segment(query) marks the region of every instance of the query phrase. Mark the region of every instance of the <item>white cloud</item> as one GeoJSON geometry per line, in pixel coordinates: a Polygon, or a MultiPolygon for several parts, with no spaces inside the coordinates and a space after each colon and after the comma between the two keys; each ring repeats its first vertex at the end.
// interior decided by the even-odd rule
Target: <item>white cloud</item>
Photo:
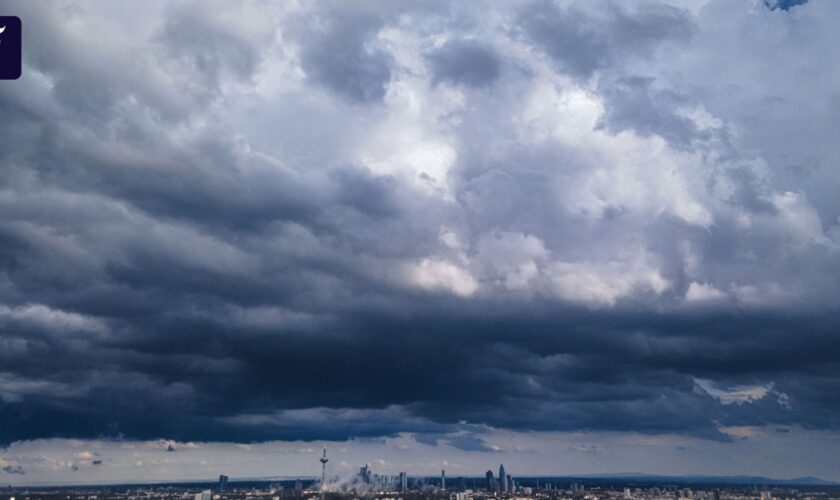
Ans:
{"type": "Polygon", "coordinates": [[[447,261],[433,258],[427,258],[407,267],[407,278],[410,284],[429,291],[445,291],[456,295],[465,297],[473,295],[479,288],[479,284],[467,270],[447,261]]]}
{"type": "Polygon", "coordinates": [[[477,246],[476,260],[482,269],[482,282],[489,282],[510,290],[519,290],[526,289],[532,280],[538,277],[545,262],[549,257],[549,253],[545,246],[544,242],[535,236],[518,233],[502,232],[483,235],[477,246]]]}
{"type": "Polygon", "coordinates": [[[762,399],[773,391],[773,383],[761,385],[745,385],[726,388],[720,388],[712,381],[703,379],[695,378],[695,382],[707,393],[718,400],[725,405],[751,403],[762,399]]]}
{"type": "Polygon", "coordinates": [[[86,316],[77,313],[61,311],[42,304],[31,304],[26,306],[10,307],[0,304],[0,319],[6,319],[31,323],[40,326],[61,331],[84,331],[98,333],[107,332],[106,322],[98,318],[86,316]]]}
{"type": "Polygon", "coordinates": [[[634,292],[661,294],[670,287],[670,282],[662,276],[658,269],[646,259],[633,256],[629,260],[600,263],[578,262],[552,262],[549,273],[554,292],[562,299],[595,307],[612,306],[619,300],[630,295],[634,292]]]}
{"type": "Polygon", "coordinates": [[[688,302],[707,302],[720,300],[726,297],[726,293],[709,284],[705,283],[691,282],[685,294],[685,300],[688,302]]]}

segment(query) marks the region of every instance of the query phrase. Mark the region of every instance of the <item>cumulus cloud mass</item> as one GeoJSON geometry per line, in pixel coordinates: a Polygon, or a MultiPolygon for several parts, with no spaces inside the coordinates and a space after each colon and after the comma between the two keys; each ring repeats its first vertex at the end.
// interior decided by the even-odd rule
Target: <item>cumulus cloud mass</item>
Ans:
{"type": "MultiPolygon", "coordinates": [[[[414,436],[407,446],[447,447],[470,455],[520,449],[504,436],[579,433],[693,440],[723,446],[776,433],[774,429],[828,436],[840,432],[840,90],[840,2],[758,0],[459,2],[60,2],[3,1],[3,12],[21,17],[24,28],[23,76],[0,85],[0,447],[33,440],[166,441],[172,458],[205,451],[183,443],[390,439],[414,436]]],[[[0,478],[14,479],[46,462],[6,454],[0,478]]],[[[66,460],[79,471],[108,469],[108,459],[77,448],[66,460]]],[[[814,470],[803,462],[781,472],[814,470]]]]}

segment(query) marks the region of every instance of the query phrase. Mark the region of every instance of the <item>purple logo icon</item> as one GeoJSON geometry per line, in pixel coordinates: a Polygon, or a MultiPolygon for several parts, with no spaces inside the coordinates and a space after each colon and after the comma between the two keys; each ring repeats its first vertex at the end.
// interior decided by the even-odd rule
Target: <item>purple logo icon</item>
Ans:
{"type": "Polygon", "coordinates": [[[11,80],[17,79],[21,76],[22,66],[22,31],[20,18],[13,16],[0,16],[0,79],[11,80]]]}

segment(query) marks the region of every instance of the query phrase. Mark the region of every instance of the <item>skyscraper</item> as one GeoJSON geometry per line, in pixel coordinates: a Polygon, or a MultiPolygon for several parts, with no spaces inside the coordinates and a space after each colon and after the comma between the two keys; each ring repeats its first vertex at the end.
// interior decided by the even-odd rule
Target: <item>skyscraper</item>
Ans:
{"type": "Polygon", "coordinates": [[[486,490],[491,491],[495,490],[495,481],[494,479],[492,470],[488,470],[486,473],[486,490]]]}
{"type": "Polygon", "coordinates": [[[362,467],[360,467],[359,474],[360,479],[363,484],[370,484],[371,480],[372,471],[370,469],[368,464],[366,464],[362,467]]]}
{"type": "Polygon", "coordinates": [[[400,472],[399,476],[400,484],[400,491],[405,492],[408,490],[407,483],[407,473],[405,472],[400,472]]]}
{"type": "MultiPolygon", "coordinates": [[[[445,470],[442,469],[441,474],[441,488],[442,490],[446,490],[446,481],[445,470]]],[[[764,500],[763,497],[762,500],[764,500]]]]}
{"type": "Polygon", "coordinates": [[[499,474],[500,491],[504,493],[508,492],[508,476],[507,476],[503,465],[500,465],[499,474]]]}
{"type": "Polygon", "coordinates": [[[218,490],[223,492],[226,488],[228,483],[229,477],[225,475],[221,475],[219,476],[218,485],[218,490]]]}

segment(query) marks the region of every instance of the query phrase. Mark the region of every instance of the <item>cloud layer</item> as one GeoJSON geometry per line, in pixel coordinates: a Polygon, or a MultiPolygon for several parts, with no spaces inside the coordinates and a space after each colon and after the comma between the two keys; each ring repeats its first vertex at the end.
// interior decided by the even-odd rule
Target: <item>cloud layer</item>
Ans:
{"type": "Polygon", "coordinates": [[[712,0],[685,6],[651,2],[544,2],[503,5],[416,3],[193,4],[161,2],[133,13],[98,3],[7,3],[26,25],[23,77],[0,88],[0,444],[36,438],[121,438],[248,442],[394,436],[406,431],[468,451],[491,451],[480,435],[487,430],[668,432],[727,442],[730,427],[798,424],[816,430],[840,430],[840,286],[839,117],[836,20],[840,5],[827,1],[765,3],[712,0]]]}

